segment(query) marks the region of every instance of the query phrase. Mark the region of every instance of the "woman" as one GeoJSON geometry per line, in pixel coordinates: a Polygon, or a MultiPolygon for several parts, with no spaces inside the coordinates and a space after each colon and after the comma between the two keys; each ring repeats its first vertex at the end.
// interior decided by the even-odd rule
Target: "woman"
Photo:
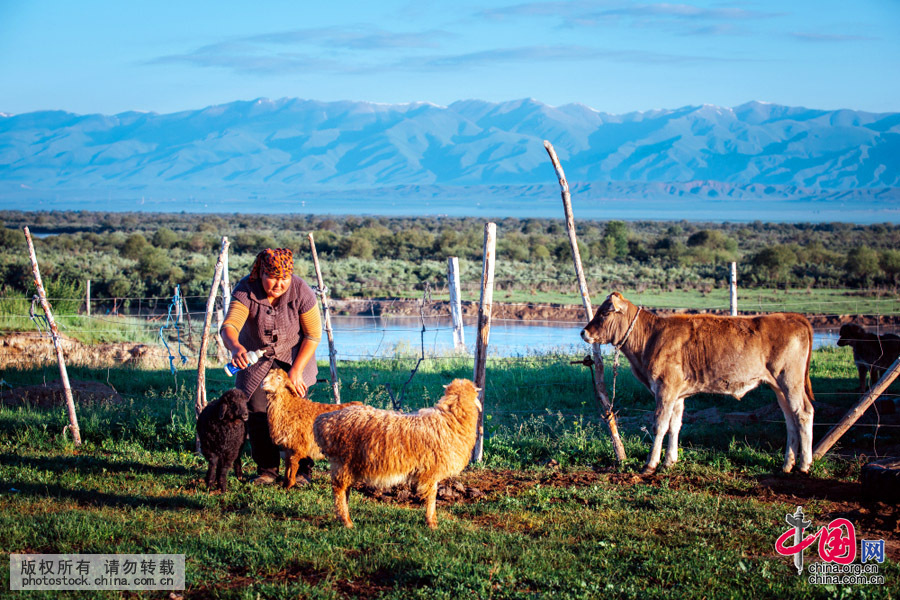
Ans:
{"type": "MultiPolygon", "coordinates": [[[[284,368],[298,393],[305,396],[309,387],[316,382],[317,368],[314,354],[321,337],[321,322],[315,293],[302,279],[294,275],[292,250],[287,249],[266,249],[258,254],[248,276],[240,280],[233,290],[228,313],[220,331],[224,344],[232,354],[232,363],[241,368],[236,377],[235,387],[245,392],[250,397],[248,427],[252,458],[258,466],[258,475],[254,483],[266,484],[275,482],[280,462],[280,451],[271,439],[268,427],[266,394],[260,385],[273,364],[284,368]],[[247,354],[251,350],[262,356],[256,364],[249,365],[247,354]]],[[[303,470],[311,469],[311,465],[302,465],[303,470]]]]}

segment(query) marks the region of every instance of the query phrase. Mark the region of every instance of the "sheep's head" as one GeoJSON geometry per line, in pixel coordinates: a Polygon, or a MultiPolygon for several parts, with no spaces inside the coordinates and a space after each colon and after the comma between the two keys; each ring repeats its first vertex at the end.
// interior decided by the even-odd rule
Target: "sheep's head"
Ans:
{"type": "Polygon", "coordinates": [[[481,389],[476,387],[474,383],[470,380],[464,379],[457,379],[445,386],[444,398],[451,402],[454,398],[458,402],[465,404],[473,404],[479,411],[482,410],[482,404],[479,398],[481,389]]]}
{"type": "Polygon", "coordinates": [[[219,418],[224,421],[247,421],[249,416],[248,404],[249,400],[246,394],[243,391],[236,389],[225,392],[220,399],[219,412],[219,418]]]}
{"type": "Polygon", "coordinates": [[[273,366],[268,373],[261,384],[264,391],[271,393],[279,392],[284,389],[291,389],[290,380],[287,373],[282,369],[276,366],[273,366]]]}

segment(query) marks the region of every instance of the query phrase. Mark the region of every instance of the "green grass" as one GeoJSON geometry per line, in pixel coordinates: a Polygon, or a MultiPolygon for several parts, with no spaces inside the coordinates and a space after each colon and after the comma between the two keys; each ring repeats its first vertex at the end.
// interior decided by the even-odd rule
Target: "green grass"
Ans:
{"type": "MultiPolygon", "coordinates": [[[[881,566],[887,586],[816,588],[797,576],[789,560],[774,554],[774,540],[785,529],[784,515],[796,507],[784,500],[769,500],[752,493],[761,479],[790,483],[797,478],[779,475],[784,424],[755,426],[685,424],[681,460],[671,473],[654,479],[622,483],[640,469],[649,446],[642,425],[653,400],[624,367],[618,378],[617,403],[629,461],[615,469],[608,434],[595,415],[588,369],[568,364],[569,356],[490,360],[488,372],[485,462],[461,476],[468,485],[500,480],[480,500],[438,507],[439,529],[427,530],[422,508],[374,500],[353,491],[350,502],[355,530],[341,529],[331,513],[331,495],[324,463],[317,465],[313,486],[301,489],[260,488],[231,479],[229,493],[210,496],[201,482],[206,462],[191,451],[194,437],[192,373],[184,370],[176,379],[166,371],[70,368],[70,377],[111,383],[125,398],[123,404],[82,406],[78,409],[84,444],[76,449],[61,432],[66,422],[63,409],[0,408],[0,527],[3,553],[186,553],[188,598],[461,598],[886,597],[895,592],[900,570],[892,559],[881,566]]],[[[405,358],[339,365],[343,399],[388,406],[385,382],[398,392],[416,361],[405,358]]],[[[856,375],[845,349],[816,352],[812,367],[813,385],[822,402],[849,403],[856,375]]],[[[432,404],[449,378],[472,376],[470,359],[445,358],[425,362],[406,391],[407,410],[432,404]]],[[[688,402],[688,413],[726,403],[726,411],[751,411],[775,401],[771,391],[759,390],[740,402],[703,395],[688,402]]],[[[850,481],[858,475],[859,462],[852,459],[828,458],[815,464],[813,480],[850,481]]],[[[55,378],[52,368],[0,373],[8,384],[16,386],[55,378]]],[[[834,507],[828,500],[809,498],[803,508],[820,524],[834,507]]],[[[230,380],[217,370],[209,370],[208,383],[210,398],[226,390],[230,380]]],[[[76,593],[31,592],[37,598],[79,597],[76,593]]],[[[134,597],[129,592],[97,592],[80,597],[134,597]]],[[[8,589],[8,570],[0,564],[0,589],[8,589]]],[[[314,398],[327,399],[327,385],[318,385],[314,398]]],[[[152,592],[145,597],[167,597],[167,592],[152,592]]]]}
{"type": "MultiPolygon", "coordinates": [[[[50,288],[60,296],[50,296],[49,300],[54,320],[60,333],[89,344],[109,342],[135,342],[152,343],[158,339],[158,330],[165,322],[154,324],[140,318],[111,316],[102,314],[94,314],[89,317],[84,312],[84,301],[76,299],[81,290],[64,285],[50,288]]],[[[32,302],[20,296],[8,293],[0,287],[0,333],[28,331],[50,331],[40,302],[35,302],[33,308],[35,319],[31,318],[32,302]]]]}

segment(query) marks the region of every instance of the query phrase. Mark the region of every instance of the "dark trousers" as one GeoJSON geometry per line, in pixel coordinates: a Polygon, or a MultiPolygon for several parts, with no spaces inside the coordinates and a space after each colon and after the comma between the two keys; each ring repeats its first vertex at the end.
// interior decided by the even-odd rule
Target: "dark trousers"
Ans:
{"type": "Polygon", "coordinates": [[[261,386],[251,395],[248,406],[249,414],[247,425],[248,435],[251,447],[251,455],[258,468],[258,474],[269,473],[277,476],[280,464],[280,451],[277,445],[272,441],[269,429],[267,414],[267,397],[261,386]]]}

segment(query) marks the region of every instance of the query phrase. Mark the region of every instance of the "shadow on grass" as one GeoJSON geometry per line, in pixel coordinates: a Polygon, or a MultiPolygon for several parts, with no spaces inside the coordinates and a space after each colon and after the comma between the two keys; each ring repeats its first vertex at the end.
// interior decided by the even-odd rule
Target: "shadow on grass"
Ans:
{"type": "Polygon", "coordinates": [[[201,503],[181,496],[167,497],[158,497],[109,493],[92,490],[79,490],[66,487],[56,484],[40,484],[20,482],[13,479],[4,482],[3,493],[13,495],[65,499],[69,499],[86,506],[118,507],[143,507],[167,510],[202,510],[206,507],[201,503]],[[18,492],[11,492],[14,488],[18,492]]]}
{"type": "Polygon", "coordinates": [[[109,473],[148,473],[158,475],[196,475],[199,471],[176,465],[166,466],[151,465],[133,461],[118,461],[88,456],[66,456],[38,457],[22,456],[6,453],[0,453],[0,464],[11,467],[24,467],[55,472],[67,472],[72,471],[87,474],[101,474],[105,471],[109,473]]]}

